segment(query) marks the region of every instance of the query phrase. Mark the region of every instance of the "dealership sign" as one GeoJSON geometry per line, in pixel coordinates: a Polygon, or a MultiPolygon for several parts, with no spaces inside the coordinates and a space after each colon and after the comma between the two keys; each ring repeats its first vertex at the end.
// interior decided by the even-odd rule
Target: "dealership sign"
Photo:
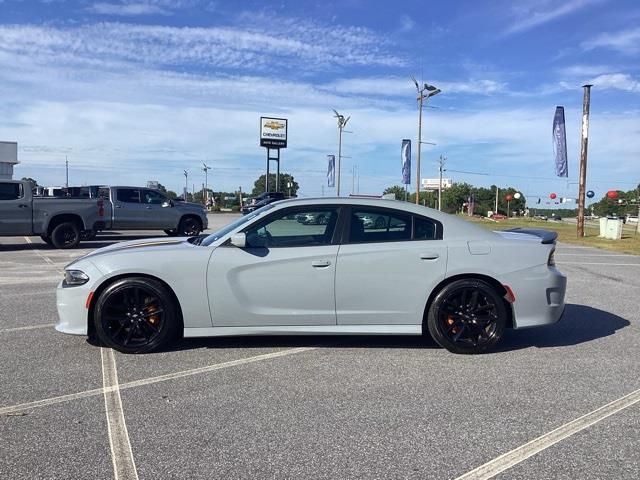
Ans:
{"type": "Polygon", "coordinates": [[[264,117],[260,117],[260,146],[274,149],[287,148],[287,119],[264,117]]]}

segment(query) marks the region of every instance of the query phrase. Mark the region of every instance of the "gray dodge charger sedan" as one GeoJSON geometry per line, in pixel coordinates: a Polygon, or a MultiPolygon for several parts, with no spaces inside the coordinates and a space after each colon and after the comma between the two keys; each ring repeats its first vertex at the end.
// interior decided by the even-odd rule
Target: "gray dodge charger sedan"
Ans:
{"type": "Polygon", "coordinates": [[[162,348],[178,337],[286,334],[322,335],[327,334],[429,334],[443,347],[455,353],[482,353],[497,345],[507,328],[516,329],[551,324],[559,320],[564,310],[566,278],[554,265],[555,232],[519,229],[495,233],[450,215],[404,202],[352,198],[288,199],[271,204],[244,216],[213,234],[179,239],[165,238],[126,242],[99,249],[69,264],[56,293],[59,318],[56,329],[65,333],[92,336],[105,345],[126,353],[140,353],[162,348]],[[300,218],[323,219],[300,223],[300,218]]]}

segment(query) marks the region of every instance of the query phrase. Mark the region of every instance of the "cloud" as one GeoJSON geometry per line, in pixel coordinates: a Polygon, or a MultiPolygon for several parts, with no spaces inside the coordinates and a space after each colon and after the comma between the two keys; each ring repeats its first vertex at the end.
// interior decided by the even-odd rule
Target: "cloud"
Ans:
{"type": "Polygon", "coordinates": [[[513,22],[504,32],[506,34],[513,34],[523,32],[553,21],[600,2],[603,0],[570,0],[557,6],[554,1],[554,6],[549,9],[549,2],[543,2],[541,7],[539,1],[531,3],[517,4],[516,18],[513,22]]]}
{"type": "Polygon", "coordinates": [[[415,22],[412,18],[405,14],[404,14],[400,16],[400,31],[403,32],[408,32],[413,30],[415,26],[415,22]]]}
{"type": "Polygon", "coordinates": [[[627,74],[615,73],[613,74],[606,74],[597,76],[590,81],[594,86],[603,89],[614,89],[629,92],[640,93],[640,82],[627,74]]]}
{"type": "Polygon", "coordinates": [[[615,50],[624,54],[632,55],[640,53],[640,28],[635,28],[614,33],[603,33],[592,39],[584,42],[582,44],[583,49],[588,51],[599,48],[615,50]]]}
{"type": "Polygon", "coordinates": [[[112,3],[98,2],[87,8],[89,12],[102,15],[129,16],[154,15],[169,15],[170,11],[158,5],[146,3],[112,3]]]}
{"type": "MultiPolygon", "coordinates": [[[[339,80],[318,88],[341,94],[371,96],[391,96],[410,97],[415,96],[415,86],[409,77],[371,77],[367,78],[356,78],[339,80]]],[[[504,83],[485,79],[478,80],[472,79],[465,81],[444,81],[436,80],[428,80],[442,90],[443,94],[460,94],[489,95],[504,92],[508,86],[504,83]]]]}
{"type": "Polygon", "coordinates": [[[116,23],[100,23],[68,28],[28,25],[0,26],[0,42],[5,52],[29,56],[33,61],[46,63],[61,57],[77,62],[94,62],[98,60],[146,65],[217,67],[239,69],[270,69],[275,65],[284,68],[304,67],[310,70],[317,70],[331,66],[337,67],[374,65],[389,66],[403,65],[403,61],[385,50],[385,42],[365,29],[353,27],[337,27],[328,32],[321,27],[280,19],[280,28],[288,24],[284,31],[225,27],[196,28],[116,23]]]}

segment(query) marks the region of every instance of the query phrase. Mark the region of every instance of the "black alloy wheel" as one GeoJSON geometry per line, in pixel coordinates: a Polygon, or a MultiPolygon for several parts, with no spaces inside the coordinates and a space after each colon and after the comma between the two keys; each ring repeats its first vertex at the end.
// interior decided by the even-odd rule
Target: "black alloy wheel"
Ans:
{"type": "Polygon", "coordinates": [[[500,341],[506,328],[507,312],[504,300],[489,283],[480,280],[471,279],[455,281],[444,287],[438,294],[429,309],[427,323],[428,329],[434,340],[443,347],[454,353],[473,354],[485,352],[490,349],[500,341]]]}
{"type": "Polygon", "coordinates": [[[384,217],[380,216],[376,218],[375,225],[375,229],[382,229],[386,228],[386,221],[384,217]]]}
{"type": "Polygon", "coordinates": [[[172,296],[165,286],[159,281],[143,277],[133,277],[119,280],[108,286],[99,296],[94,311],[94,322],[96,335],[102,344],[124,353],[145,353],[164,347],[177,336],[179,325],[176,306],[172,300],[172,296]]]}
{"type": "Polygon", "coordinates": [[[185,236],[194,236],[199,235],[202,230],[202,226],[200,220],[194,217],[184,217],[180,222],[178,229],[178,234],[185,236]]]}
{"type": "Polygon", "coordinates": [[[178,234],[177,230],[173,229],[165,229],[164,232],[169,236],[177,236],[178,234]]]}
{"type": "Polygon", "coordinates": [[[81,237],[81,231],[77,224],[72,222],[65,222],[58,225],[52,230],[50,238],[53,246],[59,249],[67,249],[76,247],[80,243],[81,237]]]}

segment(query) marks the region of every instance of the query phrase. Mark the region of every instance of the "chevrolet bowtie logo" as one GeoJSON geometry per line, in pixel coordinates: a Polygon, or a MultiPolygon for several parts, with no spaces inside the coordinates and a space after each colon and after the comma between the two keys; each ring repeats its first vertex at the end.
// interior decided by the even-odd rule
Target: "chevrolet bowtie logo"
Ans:
{"type": "Polygon", "coordinates": [[[281,129],[285,127],[285,124],[280,122],[274,121],[264,122],[264,127],[267,128],[275,130],[281,129]]]}

